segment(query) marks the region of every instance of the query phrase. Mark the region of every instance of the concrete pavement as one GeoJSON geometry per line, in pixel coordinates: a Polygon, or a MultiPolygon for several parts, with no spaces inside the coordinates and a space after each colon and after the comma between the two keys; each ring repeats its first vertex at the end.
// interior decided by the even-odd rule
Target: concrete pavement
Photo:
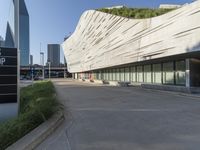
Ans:
{"type": "Polygon", "coordinates": [[[168,93],[132,87],[114,87],[97,85],[58,79],[53,81],[57,89],[58,97],[63,104],[65,109],[65,115],[66,119],[64,123],[35,150],[116,150],[195,150],[199,150],[200,144],[200,99],[198,98],[185,96],[174,93],[168,93]]]}

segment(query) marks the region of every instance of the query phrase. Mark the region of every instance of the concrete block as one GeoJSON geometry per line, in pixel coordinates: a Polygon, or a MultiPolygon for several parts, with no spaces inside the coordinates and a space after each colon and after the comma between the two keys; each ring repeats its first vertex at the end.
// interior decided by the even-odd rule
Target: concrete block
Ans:
{"type": "Polygon", "coordinates": [[[101,84],[103,84],[103,80],[94,80],[94,83],[101,84]]]}

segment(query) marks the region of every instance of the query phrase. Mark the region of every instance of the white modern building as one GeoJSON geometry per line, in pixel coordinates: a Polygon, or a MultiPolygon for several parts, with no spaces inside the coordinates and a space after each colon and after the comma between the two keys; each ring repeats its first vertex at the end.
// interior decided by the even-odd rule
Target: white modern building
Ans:
{"type": "Polygon", "coordinates": [[[74,33],[62,44],[65,56],[68,62],[68,68],[69,72],[73,73],[76,79],[83,79],[126,82],[157,85],[172,85],[186,87],[200,87],[200,10],[199,12],[200,2],[199,0],[190,4],[182,6],[182,7],[160,16],[147,19],[131,19],[117,16],[93,10],[86,11],[82,15],[74,33]]]}

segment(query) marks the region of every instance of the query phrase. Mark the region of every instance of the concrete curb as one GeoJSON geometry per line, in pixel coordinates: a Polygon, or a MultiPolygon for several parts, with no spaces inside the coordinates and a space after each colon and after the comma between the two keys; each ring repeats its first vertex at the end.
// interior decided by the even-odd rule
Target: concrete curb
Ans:
{"type": "Polygon", "coordinates": [[[6,150],[31,150],[35,148],[41,143],[63,122],[64,118],[64,114],[60,111],[59,112],[53,115],[50,119],[43,123],[32,131],[20,139],[15,143],[8,147],[6,150]]]}
{"type": "Polygon", "coordinates": [[[180,93],[181,96],[185,96],[195,98],[200,98],[200,95],[190,94],[180,93]]]}
{"type": "Polygon", "coordinates": [[[163,90],[147,88],[139,86],[132,86],[134,87],[144,89],[150,91],[155,91],[153,92],[159,91],[157,92],[172,94],[180,96],[185,96],[193,98],[200,98],[200,94],[196,95],[197,94],[187,93],[179,92],[175,91],[171,91],[163,90]]]}

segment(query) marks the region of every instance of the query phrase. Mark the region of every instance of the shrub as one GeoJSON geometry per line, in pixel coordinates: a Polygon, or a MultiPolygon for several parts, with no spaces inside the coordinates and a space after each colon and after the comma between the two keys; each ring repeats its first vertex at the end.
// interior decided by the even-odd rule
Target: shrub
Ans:
{"type": "Polygon", "coordinates": [[[111,14],[120,16],[130,18],[137,19],[141,19],[154,17],[159,16],[175,9],[158,9],[142,8],[130,8],[125,7],[121,8],[115,8],[111,9],[101,8],[96,10],[99,11],[111,14]]]}
{"type": "Polygon", "coordinates": [[[54,88],[53,84],[49,81],[42,81],[44,82],[39,82],[27,87],[21,89],[20,106],[20,112],[18,117],[2,124],[0,124],[0,150],[4,149],[28,133],[42,123],[49,118],[57,111],[61,108],[60,105],[56,99],[55,89],[54,88]]]}

